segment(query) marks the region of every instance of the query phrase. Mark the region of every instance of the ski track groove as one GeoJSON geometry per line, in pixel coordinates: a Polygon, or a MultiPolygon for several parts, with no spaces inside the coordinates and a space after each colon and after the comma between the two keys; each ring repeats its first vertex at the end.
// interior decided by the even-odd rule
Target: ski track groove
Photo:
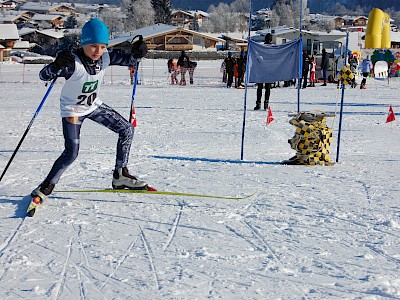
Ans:
{"type": "MultiPolygon", "coordinates": [[[[170,226],[171,224],[166,222],[156,221],[151,220],[147,219],[132,218],[123,216],[110,214],[104,213],[97,213],[100,215],[116,218],[122,219],[133,220],[137,222],[140,221],[156,224],[162,225],[166,225],[170,226]]],[[[218,230],[207,228],[206,226],[202,227],[198,227],[187,225],[181,225],[181,227],[185,228],[198,230],[207,232],[222,233],[220,234],[224,233],[218,230]]],[[[126,223],[124,223],[120,221],[112,220],[110,218],[110,221],[120,224],[123,224],[128,226],[132,226],[132,224],[126,223]]]]}
{"type": "Polygon", "coordinates": [[[124,262],[128,256],[130,252],[136,243],[138,238],[137,236],[137,239],[129,245],[129,246],[124,256],[120,259],[119,260],[116,267],[115,268],[107,277],[106,279],[100,287],[100,291],[104,288],[107,283],[108,283],[109,279],[113,278],[113,277],[120,267],[124,262]]]}
{"type": "Polygon", "coordinates": [[[17,227],[8,237],[0,246],[0,258],[3,256],[4,252],[5,249],[10,246],[10,245],[19,232],[20,229],[23,225],[25,221],[25,218],[24,218],[17,227]]]}
{"type": "Polygon", "coordinates": [[[234,234],[238,237],[242,239],[248,243],[255,249],[259,251],[265,252],[267,250],[258,246],[250,240],[248,239],[242,234],[232,227],[225,225],[225,226],[230,232],[234,234]]]}
{"type": "Polygon", "coordinates": [[[163,248],[163,253],[165,253],[166,249],[171,245],[172,241],[176,235],[177,229],[179,225],[180,220],[183,212],[183,208],[184,204],[180,204],[180,209],[175,219],[169,232],[167,240],[163,248]]]}
{"type": "Polygon", "coordinates": [[[254,235],[265,247],[272,255],[275,260],[282,266],[284,266],[280,259],[278,258],[273,250],[268,244],[260,235],[249,221],[243,221],[246,226],[251,230],[254,235]]]}
{"type": "MultiPolygon", "coordinates": [[[[82,266],[78,266],[75,262],[74,264],[76,269],[80,274],[82,277],[86,278],[89,283],[90,283],[103,299],[107,299],[99,289],[93,281],[92,279],[96,279],[95,278],[91,272],[87,269],[85,268],[86,271],[91,275],[92,275],[92,278],[88,277],[82,269],[84,268],[82,266]]],[[[103,273],[102,275],[104,275],[103,273]]]]}
{"type": "Polygon", "coordinates": [[[388,232],[378,228],[368,226],[360,222],[355,221],[343,218],[336,216],[332,213],[333,214],[321,214],[321,216],[326,216],[334,218],[340,221],[342,221],[355,225],[357,225],[367,230],[371,230],[389,235],[395,236],[396,237],[400,239],[400,235],[397,234],[393,232],[388,232]]]}
{"type": "MultiPolygon", "coordinates": [[[[261,236],[249,221],[243,220],[244,224],[250,229],[255,236],[266,248],[271,254],[274,260],[280,264],[283,268],[287,268],[285,266],[275,253],[275,252],[261,236]]],[[[299,291],[302,295],[302,299],[307,299],[307,298],[302,289],[296,283],[295,288],[299,290],[299,291]]],[[[302,286],[305,286],[306,283],[302,280],[302,286]]]]}
{"type": "Polygon", "coordinates": [[[59,299],[60,295],[60,291],[61,293],[65,286],[66,277],[67,275],[66,271],[67,267],[72,251],[72,246],[73,242],[72,238],[70,238],[68,248],[67,255],[64,263],[63,268],[59,277],[59,279],[55,286],[55,291],[56,295],[55,295],[54,299],[59,299]]]}
{"type": "MultiPolygon", "coordinates": [[[[20,232],[21,227],[22,227],[25,222],[25,218],[24,217],[17,227],[7,238],[0,246],[0,259],[2,259],[5,253],[4,251],[11,245],[13,241],[20,232]]],[[[2,262],[2,266],[1,270],[0,281],[1,283],[4,277],[7,273],[9,269],[8,265],[6,268],[5,263],[6,262],[2,262]]],[[[14,253],[9,256],[9,259],[14,255],[16,254],[14,253]]],[[[23,250],[17,252],[20,253],[28,248],[28,247],[23,250]]]]}
{"type": "MultiPolygon", "coordinates": [[[[353,276],[344,270],[340,267],[333,264],[330,264],[323,261],[315,258],[314,261],[322,266],[327,269],[333,269],[333,268],[337,270],[339,274],[343,274],[347,276],[345,277],[348,278],[352,280],[357,280],[357,278],[353,276]]],[[[292,245],[297,242],[293,240],[290,241],[292,247],[295,247],[299,252],[300,250],[303,254],[307,255],[311,252],[302,247],[292,245]]],[[[273,225],[276,229],[281,231],[281,227],[280,229],[276,224],[273,224],[273,225]]],[[[319,273],[315,271],[314,271],[314,273],[319,273]]],[[[285,231],[284,234],[287,234],[285,231]]]]}
{"type": "Polygon", "coordinates": [[[157,290],[160,290],[161,288],[159,280],[155,266],[152,255],[151,250],[149,246],[146,238],[144,232],[139,224],[138,225],[140,231],[140,235],[145,249],[149,259],[150,265],[152,271],[156,286],[157,290]]]}
{"type": "Polygon", "coordinates": [[[389,255],[380,250],[375,247],[371,245],[366,244],[365,246],[370,249],[373,253],[378,254],[378,255],[383,257],[384,258],[388,261],[397,265],[398,267],[400,264],[400,260],[389,255]]]}
{"type": "Polygon", "coordinates": [[[90,267],[89,261],[85,250],[80,237],[82,232],[82,225],[79,225],[77,230],[74,224],[72,224],[72,226],[77,235],[77,237],[79,245],[80,252],[81,252],[85,260],[86,264],[86,265],[90,267]]]}
{"type": "Polygon", "coordinates": [[[81,299],[83,299],[87,298],[85,296],[85,291],[84,284],[81,277],[81,273],[79,269],[75,263],[74,265],[79,282],[80,298],[81,299]]]}

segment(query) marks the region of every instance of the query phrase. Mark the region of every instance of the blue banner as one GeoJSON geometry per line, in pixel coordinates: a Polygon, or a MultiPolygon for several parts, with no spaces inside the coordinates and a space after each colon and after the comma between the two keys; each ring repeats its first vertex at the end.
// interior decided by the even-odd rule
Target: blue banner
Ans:
{"type": "Polygon", "coordinates": [[[300,37],[294,41],[278,45],[271,45],[259,44],[253,41],[249,40],[248,50],[249,60],[248,66],[249,78],[249,83],[257,83],[281,81],[285,81],[301,77],[301,64],[302,62],[301,57],[302,46],[300,37]]]}

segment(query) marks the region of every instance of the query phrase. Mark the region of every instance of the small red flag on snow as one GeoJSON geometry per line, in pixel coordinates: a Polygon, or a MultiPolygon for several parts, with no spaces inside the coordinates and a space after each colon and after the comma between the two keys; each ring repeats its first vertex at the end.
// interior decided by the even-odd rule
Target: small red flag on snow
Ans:
{"type": "Polygon", "coordinates": [[[387,118],[386,123],[391,122],[395,120],[395,115],[393,110],[392,105],[390,105],[389,112],[387,118]]]}
{"type": "Polygon", "coordinates": [[[274,119],[271,108],[269,107],[271,106],[268,106],[268,110],[267,117],[266,126],[268,126],[274,119]]]}

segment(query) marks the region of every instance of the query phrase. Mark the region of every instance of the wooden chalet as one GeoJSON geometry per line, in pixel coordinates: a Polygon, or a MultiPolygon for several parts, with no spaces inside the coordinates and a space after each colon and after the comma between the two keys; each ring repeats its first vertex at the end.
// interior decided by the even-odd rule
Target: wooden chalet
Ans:
{"type": "Polygon", "coordinates": [[[63,20],[63,15],[43,14],[36,14],[32,17],[31,21],[38,24],[40,26],[38,27],[49,28],[62,28],[64,23],[63,20]]]}
{"type": "Polygon", "coordinates": [[[139,29],[132,32],[128,35],[117,37],[109,42],[109,46],[118,49],[124,49],[131,46],[130,43],[133,37],[137,35],[142,35],[147,45],[149,50],[155,50],[178,51],[186,50],[193,51],[216,51],[217,44],[224,44],[224,40],[213,36],[174,26],[161,24],[154,25],[139,29]]]}
{"type": "Polygon", "coordinates": [[[177,9],[179,10],[173,10],[171,13],[171,24],[178,27],[187,28],[193,28],[194,19],[194,15],[190,12],[183,10],[177,9]]]}

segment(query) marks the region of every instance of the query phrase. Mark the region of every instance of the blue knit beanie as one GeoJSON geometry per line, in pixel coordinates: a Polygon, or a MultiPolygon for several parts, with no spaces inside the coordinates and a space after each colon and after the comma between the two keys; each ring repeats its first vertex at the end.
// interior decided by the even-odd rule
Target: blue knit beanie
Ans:
{"type": "Polygon", "coordinates": [[[107,26],[100,20],[96,18],[89,20],[84,26],[83,25],[80,44],[81,46],[91,44],[104,44],[108,45],[108,40],[109,34],[107,26]]]}

